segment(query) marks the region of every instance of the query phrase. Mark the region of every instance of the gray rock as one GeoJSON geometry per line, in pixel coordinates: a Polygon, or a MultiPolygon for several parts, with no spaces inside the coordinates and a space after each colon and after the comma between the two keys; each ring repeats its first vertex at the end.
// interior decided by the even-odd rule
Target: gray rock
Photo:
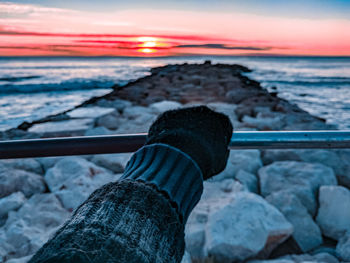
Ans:
{"type": "Polygon", "coordinates": [[[40,158],[36,158],[36,160],[40,163],[43,168],[44,172],[45,172],[50,168],[54,166],[57,162],[63,158],[64,157],[44,157],[40,158]]]}
{"type": "Polygon", "coordinates": [[[232,123],[236,123],[237,121],[237,116],[235,112],[236,108],[237,110],[237,105],[233,104],[226,103],[220,102],[211,102],[213,103],[208,103],[207,106],[213,110],[224,114],[227,115],[232,123]]]}
{"type": "Polygon", "coordinates": [[[121,175],[116,175],[111,173],[107,170],[92,163],[80,157],[66,157],[56,163],[54,167],[49,169],[46,174],[45,178],[50,190],[56,194],[62,202],[65,208],[71,211],[75,209],[80,204],[87,199],[87,198],[94,190],[107,183],[117,180],[121,175]]]}
{"type": "Polygon", "coordinates": [[[68,212],[62,208],[59,200],[54,196],[56,195],[49,193],[51,194],[35,194],[16,212],[12,211],[9,213],[9,217],[5,225],[0,231],[0,239],[3,238],[3,243],[7,245],[4,248],[6,258],[19,258],[31,255],[37,251],[69,216],[68,212]]]}
{"type": "Polygon", "coordinates": [[[120,154],[106,154],[96,155],[91,159],[91,163],[92,162],[99,166],[103,167],[112,171],[115,173],[120,173],[124,172],[124,169],[132,154],[128,153],[122,153],[120,154]]]}
{"type": "Polygon", "coordinates": [[[236,175],[235,179],[239,181],[243,185],[251,192],[256,193],[258,193],[258,182],[257,177],[253,174],[250,173],[243,170],[239,170],[236,175]]]}
{"type": "Polygon", "coordinates": [[[87,130],[84,135],[87,136],[105,135],[110,135],[114,134],[114,132],[102,126],[98,127],[95,127],[87,130]]]}
{"type": "Polygon", "coordinates": [[[192,261],[190,255],[186,250],[182,259],[181,263],[191,263],[192,261]]]}
{"type": "Polygon", "coordinates": [[[347,233],[340,238],[338,243],[336,247],[336,253],[339,258],[346,262],[350,262],[350,231],[347,232],[347,233]]]}
{"type": "Polygon", "coordinates": [[[8,167],[14,169],[24,170],[30,172],[39,174],[43,174],[44,172],[43,168],[40,163],[36,160],[31,158],[26,158],[24,159],[15,159],[1,160],[0,163],[1,164],[6,167],[8,167]]]}
{"type": "Polygon", "coordinates": [[[272,259],[270,260],[252,260],[246,262],[248,263],[295,263],[295,261],[286,259],[272,259]]]}
{"type": "Polygon", "coordinates": [[[123,116],[131,120],[135,119],[146,114],[149,114],[154,115],[153,110],[147,107],[139,106],[133,106],[125,108],[123,112],[123,116]]]}
{"type": "Polygon", "coordinates": [[[337,177],[340,184],[350,187],[350,153],[348,159],[346,159],[346,151],[335,151],[320,149],[287,149],[285,150],[268,150],[264,151],[262,155],[262,159],[264,164],[268,164],[276,161],[280,161],[291,160],[300,161],[312,163],[320,163],[327,166],[331,167],[334,171],[337,177]]]}
{"type": "Polygon", "coordinates": [[[306,209],[295,195],[284,191],[279,191],[270,195],[266,197],[266,200],[281,211],[288,221],[292,224],[294,229],[293,233],[293,237],[301,249],[302,251],[306,252],[318,246],[322,243],[322,237],[321,232],[317,224],[313,220],[306,209]]]}
{"type": "Polygon", "coordinates": [[[157,113],[162,113],[166,111],[171,110],[177,109],[182,107],[182,106],[179,102],[171,101],[160,101],[162,102],[157,102],[150,105],[149,107],[157,113]]]}
{"type": "Polygon", "coordinates": [[[111,107],[116,109],[120,112],[121,112],[126,108],[132,106],[132,103],[129,101],[118,99],[114,100],[110,100],[103,99],[99,100],[96,103],[97,106],[106,107],[111,107]]]}
{"type": "Polygon", "coordinates": [[[21,170],[7,168],[7,167],[0,166],[0,198],[11,194],[12,193],[21,191],[27,198],[36,193],[40,193],[44,192],[46,188],[45,183],[43,177],[37,174],[21,170]]]}
{"type": "Polygon", "coordinates": [[[296,263],[337,263],[339,262],[336,257],[333,256],[327,253],[318,253],[320,254],[311,255],[307,254],[295,255],[288,255],[281,258],[282,259],[291,260],[296,263]]]}
{"type": "Polygon", "coordinates": [[[275,118],[264,117],[258,116],[261,114],[258,114],[256,118],[251,117],[246,115],[243,117],[242,122],[246,124],[249,127],[257,128],[259,130],[280,130],[283,126],[284,122],[282,117],[278,116],[274,117],[275,118]]]}
{"type": "Polygon", "coordinates": [[[30,132],[43,134],[45,136],[61,136],[80,135],[84,134],[84,132],[88,129],[92,127],[94,120],[89,118],[86,118],[82,119],[74,119],[62,121],[52,122],[46,122],[34,125],[28,130],[30,132]]]}
{"type": "Polygon", "coordinates": [[[120,117],[119,112],[117,115],[114,111],[114,113],[102,116],[103,117],[98,118],[96,122],[97,124],[97,126],[104,127],[110,130],[115,130],[119,128],[122,124],[124,120],[120,117]]]}
{"type": "Polygon", "coordinates": [[[257,173],[258,169],[262,167],[262,162],[260,158],[260,150],[235,150],[231,151],[227,162],[227,165],[224,171],[215,176],[213,180],[219,181],[225,179],[231,178],[235,178],[239,170],[243,170],[250,173],[255,174],[257,173]]]}
{"type": "Polygon", "coordinates": [[[225,200],[215,206],[209,215],[207,227],[206,247],[210,256],[219,261],[227,261],[244,260],[260,253],[268,254],[274,248],[288,238],[293,230],[292,226],[277,209],[269,204],[262,198],[254,194],[246,192],[237,192],[231,200],[225,200]]]}
{"type": "Polygon", "coordinates": [[[72,118],[98,118],[111,113],[115,111],[115,109],[114,108],[110,108],[100,107],[94,106],[96,107],[81,107],[73,110],[67,113],[68,116],[72,118]]]}
{"type": "Polygon", "coordinates": [[[14,192],[16,193],[12,193],[12,194],[0,199],[0,218],[8,217],[7,216],[8,212],[10,211],[19,209],[24,203],[27,200],[22,192],[14,192]]]}
{"type": "Polygon", "coordinates": [[[308,210],[311,215],[315,214],[317,205],[316,204],[315,195],[319,187],[323,185],[336,185],[337,181],[332,169],[321,164],[290,161],[283,161],[281,162],[275,162],[267,166],[262,167],[259,171],[260,185],[261,194],[265,197],[270,194],[279,191],[285,191],[293,193],[298,197],[301,202],[308,210]]]}
{"type": "Polygon", "coordinates": [[[344,187],[340,186],[322,186],[319,191],[319,208],[316,220],[321,229],[323,234],[328,237],[338,240],[347,232],[345,231],[350,231],[350,191],[344,187]]]}
{"type": "Polygon", "coordinates": [[[14,258],[7,261],[5,262],[8,263],[26,263],[31,259],[33,255],[28,255],[30,256],[27,256],[19,258],[14,258]]]}

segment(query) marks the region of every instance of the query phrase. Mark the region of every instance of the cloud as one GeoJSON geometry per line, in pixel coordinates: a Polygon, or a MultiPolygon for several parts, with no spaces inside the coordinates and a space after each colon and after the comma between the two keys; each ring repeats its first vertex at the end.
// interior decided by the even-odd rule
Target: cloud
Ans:
{"type": "Polygon", "coordinates": [[[247,46],[228,46],[224,44],[190,44],[186,45],[179,45],[174,47],[177,48],[201,48],[216,49],[235,50],[245,50],[264,51],[269,50],[272,48],[270,47],[265,47],[247,46]]]}

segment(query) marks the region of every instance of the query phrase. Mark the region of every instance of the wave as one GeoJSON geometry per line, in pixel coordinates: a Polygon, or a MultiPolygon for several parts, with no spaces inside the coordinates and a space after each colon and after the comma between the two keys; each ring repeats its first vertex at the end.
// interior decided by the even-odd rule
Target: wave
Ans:
{"type": "Polygon", "coordinates": [[[26,80],[37,79],[41,77],[42,76],[33,75],[32,76],[28,76],[14,77],[0,77],[0,81],[11,82],[17,82],[26,80]]]}
{"type": "Polygon", "coordinates": [[[100,89],[111,89],[115,84],[124,85],[126,83],[122,81],[117,83],[113,81],[98,81],[91,80],[87,81],[69,81],[58,83],[49,83],[27,84],[12,84],[0,85],[0,95],[22,93],[29,93],[50,92],[62,92],[83,90],[100,89]]]}

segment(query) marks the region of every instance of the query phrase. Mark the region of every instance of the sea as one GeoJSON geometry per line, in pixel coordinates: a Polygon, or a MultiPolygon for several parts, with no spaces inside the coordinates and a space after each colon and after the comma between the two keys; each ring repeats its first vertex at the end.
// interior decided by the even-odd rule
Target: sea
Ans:
{"type": "Polygon", "coordinates": [[[169,64],[192,63],[202,63],[208,59],[213,63],[223,63],[244,65],[252,70],[247,76],[260,82],[263,87],[269,90],[278,92],[278,96],[296,104],[313,115],[326,119],[328,123],[336,125],[338,129],[350,129],[350,57],[212,57],[203,56],[199,57],[141,58],[91,57],[0,57],[0,131],[16,127],[25,121],[29,122],[35,120],[70,109],[94,96],[99,96],[109,93],[115,84],[124,85],[131,81],[141,77],[149,75],[152,67],[161,66],[169,64]]]}

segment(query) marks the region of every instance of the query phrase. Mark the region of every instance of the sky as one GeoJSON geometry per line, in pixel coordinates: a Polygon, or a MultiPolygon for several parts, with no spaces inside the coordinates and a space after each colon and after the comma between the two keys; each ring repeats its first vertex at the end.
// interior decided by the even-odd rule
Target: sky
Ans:
{"type": "Polygon", "coordinates": [[[165,56],[222,55],[247,55],[262,56],[266,55],[313,56],[350,56],[350,0],[228,0],[215,0],[139,1],[101,0],[97,1],[69,0],[34,0],[0,1],[0,56],[138,56],[142,57],[165,56]]]}

